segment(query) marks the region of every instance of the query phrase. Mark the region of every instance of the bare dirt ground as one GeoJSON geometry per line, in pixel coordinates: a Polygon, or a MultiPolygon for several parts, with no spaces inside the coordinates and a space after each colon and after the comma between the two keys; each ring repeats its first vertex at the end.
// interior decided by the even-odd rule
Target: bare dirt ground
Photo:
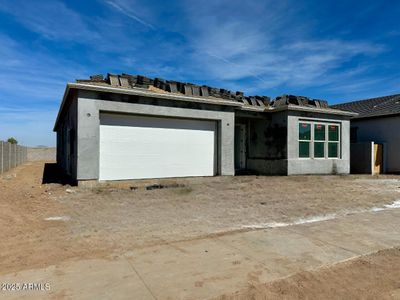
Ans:
{"type": "Polygon", "coordinates": [[[64,222],[45,221],[46,217],[65,214],[66,207],[55,200],[67,195],[65,191],[67,187],[59,184],[42,184],[44,162],[33,162],[18,167],[0,177],[0,229],[0,275],[14,271],[47,266],[73,257],[94,257],[105,254],[105,249],[109,250],[112,247],[97,247],[95,240],[72,235],[68,224],[64,222]]]}
{"type": "Polygon", "coordinates": [[[224,295],[214,300],[239,300],[284,299],[288,300],[301,299],[390,299],[400,299],[400,248],[393,248],[380,251],[371,255],[364,256],[331,266],[327,267],[323,267],[314,271],[306,272],[301,272],[287,278],[271,282],[271,283],[253,286],[243,291],[237,292],[231,295],[224,295]]]}
{"type": "MultiPolygon", "coordinates": [[[[140,188],[131,190],[128,184],[123,190],[107,186],[94,189],[87,189],[58,184],[42,184],[44,162],[31,162],[2,175],[0,181],[0,275],[28,269],[42,268],[71,259],[100,258],[110,258],[116,253],[121,253],[130,249],[169,243],[176,241],[199,239],[241,231],[276,222],[291,222],[309,217],[354,212],[390,204],[399,199],[400,176],[314,176],[272,177],[252,176],[181,179],[177,181],[183,187],[151,190],[140,188]]],[[[338,275],[341,269],[333,269],[330,274],[327,270],[298,276],[310,280],[309,286],[325,280],[332,274],[338,275]]],[[[277,290],[261,289],[273,293],[280,289],[288,289],[293,282],[289,280],[275,286],[277,290]]],[[[383,255],[398,266],[398,252],[393,251],[383,255]]],[[[398,275],[394,269],[385,269],[389,277],[398,275]]],[[[307,294],[310,289],[305,286],[304,290],[307,294]]]]}

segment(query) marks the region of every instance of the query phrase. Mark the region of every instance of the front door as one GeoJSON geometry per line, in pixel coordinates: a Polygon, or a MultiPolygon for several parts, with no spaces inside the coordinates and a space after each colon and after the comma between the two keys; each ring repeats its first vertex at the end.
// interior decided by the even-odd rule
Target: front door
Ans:
{"type": "Polygon", "coordinates": [[[245,169],[246,167],[246,125],[244,124],[238,124],[236,125],[235,126],[235,169],[245,169]]]}

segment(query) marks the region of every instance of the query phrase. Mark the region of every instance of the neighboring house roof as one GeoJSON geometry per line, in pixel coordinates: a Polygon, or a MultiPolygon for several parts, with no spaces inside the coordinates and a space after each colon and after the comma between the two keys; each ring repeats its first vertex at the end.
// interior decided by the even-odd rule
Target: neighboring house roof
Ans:
{"type": "Polygon", "coordinates": [[[396,94],[394,95],[374,98],[333,105],[330,107],[337,109],[349,111],[358,113],[358,116],[355,116],[354,119],[371,118],[387,116],[391,115],[400,114],[400,94],[396,94]]]}
{"type": "Polygon", "coordinates": [[[271,101],[270,97],[266,96],[245,96],[243,92],[238,91],[234,93],[228,90],[210,87],[205,85],[201,86],[190,83],[166,80],[158,78],[153,79],[139,75],[130,75],[126,74],[118,75],[108,74],[105,78],[101,75],[90,76],[90,79],[76,80],[76,83],[68,83],[66,89],[58,116],[56,121],[55,128],[56,128],[66,100],[71,90],[85,90],[143,96],[162,98],[171,100],[221,105],[232,106],[236,109],[262,112],[288,110],[299,110],[304,111],[349,116],[353,116],[356,114],[335,109],[329,107],[327,101],[307,98],[302,96],[285,95],[277,97],[271,101]]]}

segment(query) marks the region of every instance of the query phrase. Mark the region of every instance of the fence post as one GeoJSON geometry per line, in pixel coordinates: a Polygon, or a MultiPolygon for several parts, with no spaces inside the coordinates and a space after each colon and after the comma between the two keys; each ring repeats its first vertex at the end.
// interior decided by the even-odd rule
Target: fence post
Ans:
{"type": "Polygon", "coordinates": [[[11,164],[11,168],[9,169],[13,169],[15,166],[15,144],[10,144],[11,152],[10,150],[11,154],[11,158],[10,160],[11,164]]]}
{"type": "Polygon", "coordinates": [[[3,143],[4,142],[0,141],[0,174],[4,173],[3,172],[3,168],[4,160],[3,158],[4,154],[3,147],[3,143]]]}
{"type": "Polygon", "coordinates": [[[6,142],[3,142],[3,172],[6,172],[8,169],[8,146],[6,142]]]}
{"type": "Polygon", "coordinates": [[[18,156],[18,152],[19,148],[18,150],[19,146],[17,145],[15,145],[15,166],[17,167],[19,164],[18,156]]]}
{"type": "Polygon", "coordinates": [[[17,165],[17,146],[15,143],[13,147],[14,149],[14,167],[18,166],[17,165]]]}
{"type": "Polygon", "coordinates": [[[14,148],[13,144],[10,144],[10,169],[13,169],[14,167],[14,148]]]}
{"type": "Polygon", "coordinates": [[[15,144],[11,144],[11,151],[12,155],[11,160],[12,164],[12,168],[15,168],[16,164],[15,166],[16,159],[15,161],[16,153],[16,148],[15,144]]]}
{"type": "Polygon", "coordinates": [[[18,165],[21,165],[21,146],[17,146],[18,158],[18,165]]]}
{"type": "Polygon", "coordinates": [[[11,165],[12,159],[11,161],[12,157],[12,148],[10,143],[8,143],[8,148],[9,158],[8,165],[8,169],[9,171],[12,167],[12,163],[11,165]]]}
{"type": "Polygon", "coordinates": [[[15,150],[15,167],[19,166],[18,165],[18,145],[16,145],[14,146],[15,150]]]}

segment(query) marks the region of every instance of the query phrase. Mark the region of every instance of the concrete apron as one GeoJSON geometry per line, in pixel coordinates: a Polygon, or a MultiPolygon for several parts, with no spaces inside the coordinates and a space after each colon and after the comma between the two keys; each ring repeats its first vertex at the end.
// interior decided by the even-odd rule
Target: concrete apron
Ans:
{"type": "Polygon", "coordinates": [[[172,243],[140,249],[134,249],[130,252],[115,256],[109,260],[75,260],[42,269],[27,270],[12,274],[0,276],[0,283],[23,282],[48,282],[51,286],[51,291],[17,292],[8,292],[0,291],[0,298],[15,299],[52,299],[56,298],[77,299],[203,299],[237,291],[249,286],[282,278],[303,270],[309,270],[326,265],[332,264],[382,249],[400,245],[400,208],[377,212],[355,214],[328,221],[230,234],[218,237],[172,243]]]}

